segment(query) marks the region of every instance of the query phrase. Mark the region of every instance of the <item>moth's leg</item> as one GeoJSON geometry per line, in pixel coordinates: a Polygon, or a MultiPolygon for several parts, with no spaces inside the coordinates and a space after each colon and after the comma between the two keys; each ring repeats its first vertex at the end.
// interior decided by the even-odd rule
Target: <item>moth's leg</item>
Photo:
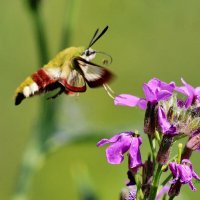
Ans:
{"type": "Polygon", "coordinates": [[[64,91],[66,95],[74,95],[75,93],[66,89],[64,90],[66,91],[64,91]]]}
{"type": "Polygon", "coordinates": [[[52,96],[47,98],[49,101],[49,99],[53,99],[59,96],[64,92],[65,92],[65,88],[64,87],[60,87],[60,91],[59,89],[58,93],[56,93],[56,94],[52,96]]]}

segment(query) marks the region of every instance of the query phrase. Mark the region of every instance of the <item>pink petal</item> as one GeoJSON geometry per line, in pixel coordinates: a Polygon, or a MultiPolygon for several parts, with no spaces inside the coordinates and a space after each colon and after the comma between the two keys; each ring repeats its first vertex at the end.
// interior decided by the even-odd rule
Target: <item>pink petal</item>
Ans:
{"type": "Polygon", "coordinates": [[[157,95],[157,99],[158,101],[163,100],[168,100],[172,95],[172,93],[166,90],[163,90],[159,91],[157,95]]]}
{"type": "Polygon", "coordinates": [[[193,184],[191,180],[189,183],[188,183],[192,191],[196,191],[196,189],[193,184]]]}
{"type": "Polygon", "coordinates": [[[187,88],[184,86],[179,86],[181,87],[176,87],[175,90],[180,93],[185,94],[183,95],[189,96],[189,94],[187,88]]]}
{"type": "Polygon", "coordinates": [[[137,106],[138,102],[138,101],[141,99],[137,97],[132,95],[126,94],[121,94],[114,99],[114,104],[117,105],[128,106],[132,107],[137,106]]]}
{"type": "Polygon", "coordinates": [[[147,84],[150,89],[151,87],[151,89],[153,92],[154,94],[157,88],[158,89],[160,87],[161,83],[162,82],[158,79],[156,78],[154,78],[150,80],[149,81],[147,84]]]}
{"type": "Polygon", "coordinates": [[[148,87],[150,86],[145,83],[143,86],[143,90],[147,101],[148,101],[152,102],[157,100],[155,93],[155,91],[153,91],[151,87],[148,87]]]}
{"type": "Polygon", "coordinates": [[[176,86],[174,82],[170,82],[169,84],[162,81],[161,82],[160,86],[161,90],[166,90],[170,92],[174,92],[172,91],[174,90],[176,86]]]}
{"type": "Polygon", "coordinates": [[[166,133],[170,128],[171,126],[167,119],[167,117],[162,107],[159,106],[158,111],[158,117],[159,125],[161,128],[162,129],[162,133],[166,133]]]}
{"type": "Polygon", "coordinates": [[[145,110],[147,107],[147,101],[145,99],[141,98],[138,102],[138,107],[143,110],[145,110]]]}
{"type": "Polygon", "coordinates": [[[165,194],[167,194],[169,190],[169,186],[166,185],[162,187],[159,192],[156,198],[156,200],[161,200],[161,197],[165,194]]]}
{"type": "Polygon", "coordinates": [[[187,90],[188,94],[188,96],[193,96],[195,91],[194,87],[193,87],[189,84],[182,78],[181,79],[181,80],[187,90]]]}
{"type": "Polygon", "coordinates": [[[121,136],[121,134],[117,134],[115,135],[109,139],[107,139],[105,138],[100,140],[96,145],[99,147],[103,146],[104,144],[113,143],[117,141],[121,136]]]}
{"type": "Polygon", "coordinates": [[[172,184],[173,184],[178,180],[179,176],[179,172],[177,168],[177,164],[175,162],[171,162],[169,165],[169,167],[171,171],[174,178],[172,181],[169,182],[172,184]]]}
{"type": "Polygon", "coordinates": [[[130,168],[134,168],[138,166],[142,165],[142,163],[140,151],[140,146],[142,142],[142,139],[139,137],[134,137],[133,139],[132,137],[131,147],[130,145],[129,154],[129,166],[130,168]]]}
{"type": "Polygon", "coordinates": [[[196,87],[195,89],[195,93],[198,97],[200,94],[200,87],[196,87]]]}
{"type": "Polygon", "coordinates": [[[196,180],[200,181],[200,178],[194,170],[192,172],[193,179],[194,177],[196,180]]]}
{"type": "Polygon", "coordinates": [[[180,180],[181,183],[185,184],[186,183],[190,183],[188,182],[192,181],[192,172],[190,168],[190,167],[185,164],[179,164],[177,168],[178,168],[179,172],[180,180]]]}
{"type": "Polygon", "coordinates": [[[107,161],[111,164],[119,164],[123,161],[124,157],[123,154],[128,151],[129,147],[130,149],[131,139],[129,135],[123,135],[118,141],[112,144],[106,149],[106,153],[107,161]]]}

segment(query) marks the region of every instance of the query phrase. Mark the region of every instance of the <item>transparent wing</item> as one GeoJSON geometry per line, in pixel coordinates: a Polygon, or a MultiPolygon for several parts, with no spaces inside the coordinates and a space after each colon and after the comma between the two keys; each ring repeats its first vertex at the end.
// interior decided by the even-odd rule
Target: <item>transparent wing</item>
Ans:
{"type": "Polygon", "coordinates": [[[67,90],[74,92],[85,92],[86,90],[86,85],[85,81],[83,77],[78,71],[74,69],[75,70],[71,70],[68,74],[66,78],[67,79],[61,79],[61,81],[60,82],[65,86],[67,90]]]}
{"type": "Polygon", "coordinates": [[[77,63],[77,64],[81,70],[85,80],[89,86],[90,87],[97,87],[101,86],[106,83],[110,81],[110,80],[113,76],[111,72],[105,68],[101,66],[95,64],[87,61],[84,59],[80,57],[79,57],[75,60],[77,63]]]}

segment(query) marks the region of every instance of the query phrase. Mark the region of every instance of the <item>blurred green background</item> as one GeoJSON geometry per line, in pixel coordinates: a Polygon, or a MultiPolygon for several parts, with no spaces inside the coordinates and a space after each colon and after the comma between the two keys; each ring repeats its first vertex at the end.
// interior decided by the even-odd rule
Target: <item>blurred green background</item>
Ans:
{"type": "MultiPolygon", "coordinates": [[[[109,0],[105,1],[79,0],[79,8],[73,35],[70,42],[72,46],[87,46],[96,28],[103,28],[107,25],[111,26],[109,31],[94,45],[94,49],[104,51],[112,55],[114,63],[107,67],[115,73],[116,79],[111,84],[112,89],[117,93],[131,93],[139,96],[143,95],[141,86],[151,78],[156,77],[168,82],[172,80],[180,84],[180,78],[182,77],[194,86],[200,85],[200,2],[193,0],[189,1],[183,0],[153,1],[143,0],[109,0]]],[[[119,107],[114,106],[113,102],[102,88],[98,89],[91,89],[77,97],[68,97],[64,95],[47,103],[51,104],[58,103],[57,117],[58,129],[54,140],[63,147],[49,154],[38,172],[34,177],[29,194],[31,200],[49,200],[80,199],[81,193],[80,187],[84,186],[95,193],[98,198],[103,200],[118,199],[120,191],[126,181],[127,159],[122,165],[116,166],[107,164],[105,157],[105,148],[99,149],[95,145],[97,141],[106,135],[110,136],[121,131],[130,130],[142,130],[144,113],[137,108],[119,107]],[[93,138],[89,137],[78,142],[68,142],[70,137],[83,138],[83,134],[87,135],[94,134],[93,138]]],[[[20,164],[29,140],[37,125],[40,113],[39,96],[26,100],[18,107],[14,107],[14,91],[19,84],[39,67],[36,37],[34,33],[31,15],[28,10],[25,0],[11,1],[1,1],[0,2],[0,53],[1,71],[0,86],[1,90],[0,107],[1,117],[0,124],[0,200],[11,199],[14,192],[19,174],[20,164]]],[[[66,20],[66,13],[69,5],[67,0],[42,0],[41,14],[43,18],[49,54],[52,58],[60,50],[62,27],[66,20]]],[[[198,192],[191,192],[186,185],[183,189],[184,199],[197,199],[200,193],[200,185],[195,182],[198,192]]],[[[192,160],[196,171],[200,173],[198,153],[194,153],[192,160]]],[[[144,134],[144,143],[141,151],[146,155],[149,150],[144,134]]]]}

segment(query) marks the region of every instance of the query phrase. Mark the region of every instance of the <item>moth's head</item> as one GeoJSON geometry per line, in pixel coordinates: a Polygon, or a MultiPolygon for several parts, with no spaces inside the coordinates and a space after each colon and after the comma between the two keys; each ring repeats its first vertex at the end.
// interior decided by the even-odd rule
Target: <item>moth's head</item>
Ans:
{"type": "Polygon", "coordinates": [[[105,34],[108,28],[108,27],[107,25],[99,35],[97,35],[99,30],[99,29],[96,30],[87,48],[83,53],[81,57],[88,61],[90,61],[95,58],[96,54],[96,53],[100,53],[96,51],[91,48],[94,44],[98,40],[105,34]]]}
{"type": "Polygon", "coordinates": [[[96,55],[96,51],[90,48],[87,49],[83,52],[82,57],[83,58],[88,61],[90,61],[94,59],[96,55]]]}

